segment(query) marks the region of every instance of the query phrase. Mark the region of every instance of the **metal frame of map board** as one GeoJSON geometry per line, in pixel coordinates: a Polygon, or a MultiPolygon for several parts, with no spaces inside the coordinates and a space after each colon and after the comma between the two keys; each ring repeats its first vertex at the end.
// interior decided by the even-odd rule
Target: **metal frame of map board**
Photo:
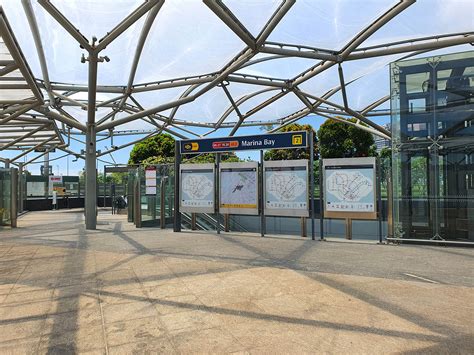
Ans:
{"type": "Polygon", "coordinates": [[[219,167],[220,182],[219,193],[219,209],[220,213],[251,215],[259,215],[259,190],[258,167],[258,162],[242,162],[238,163],[221,163],[219,167]],[[255,207],[241,205],[240,207],[236,205],[230,207],[223,205],[221,200],[222,196],[222,190],[230,187],[226,186],[222,183],[222,172],[227,170],[236,171],[250,171],[254,173],[256,186],[255,193],[255,207]]]}
{"type": "Polygon", "coordinates": [[[323,175],[322,179],[324,188],[323,204],[324,208],[324,217],[327,218],[356,219],[373,220],[377,219],[377,196],[378,191],[377,187],[376,168],[376,157],[359,157],[357,158],[347,158],[327,159],[323,159],[323,175]],[[371,168],[373,171],[373,200],[374,212],[339,211],[328,211],[326,200],[328,194],[326,180],[327,170],[342,169],[351,169],[358,170],[356,169],[371,168]]]}
{"type": "Polygon", "coordinates": [[[215,213],[215,190],[216,186],[215,173],[215,165],[212,163],[205,163],[203,164],[180,164],[179,170],[180,172],[179,177],[180,175],[179,185],[180,183],[179,196],[179,208],[180,212],[195,213],[215,213]],[[182,186],[183,176],[183,170],[185,173],[192,172],[196,172],[196,173],[205,171],[209,172],[212,171],[212,175],[213,177],[212,181],[213,185],[212,194],[213,197],[212,202],[212,206],[208,207],[194,206],[182,206],[182,198],[183,190],[182,186]]]}
{"type": "Polygon", "coordinates": [[[264,161],[263,168],[263,180],[264,202],[264,211],[265,215],[274,216],[299,217],[309,217],[309,185],[310,185],[308,181],[310,173],[308,166],[310,160],[304,159],[299,160],[293,160],[271,161],[264,161]],[[267,197],[266,174],[268,168],[272,169],[273,168],[280,170],[286,170],[290,171],[295,169],[293,168],[305,168],[306,176],[306,209],[300,209],[286,208],[282,209],[272,208],[267,208],[267,197]]]}

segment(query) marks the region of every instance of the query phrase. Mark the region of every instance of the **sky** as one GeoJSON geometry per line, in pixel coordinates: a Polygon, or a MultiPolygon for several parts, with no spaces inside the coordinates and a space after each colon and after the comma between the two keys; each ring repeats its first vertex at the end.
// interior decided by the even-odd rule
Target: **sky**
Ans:
{"type": "MultiPolygon", "coordinates": [[[[218,70],[229,60],[245,47],[243,42],[231,31],[199,0],[167,0],[159,12],[146,41],[134,80],[135,84],[208,73],[218,70]]],[[[393,0],[298,0],[267,40],[338,50],[344,46],[354,35],[399,1],[393,0]]],[[[362,46],[438,34],[472,31],[474,27],[474,0],[420,0],[369,38],[362,46]]],[[[81,64],[80,58],[84,51],[77,44],[39,4],[32,0],[32,5],[39,24],[51,81],[79,84],[87,84],[87,65],[81,64]]],[[[141,0],[57,0],[51,2],[88,38],[103,36],[142,2],[141,0]]],[[[350,107],[360,109],[390,92],[388,64],[403,55],[390,56],[343,63],[345,80],[358,79],[347,87],[350,107]]],[[[138,37],[145,16],[133,25],[102,52],[112,60],[99,64],[98,85],[126,85],[138,37]]],[[[19,0],[0,0],[23,52],[35,77],[41,79],[42,75],[37,54],[23,9],[19,0]]],[[[184,120],[215,122],[229,106],[229,102],[221,88],[215,88],[202,97],[179,108],[176,118],[184,120]]],[[[278,6],[280,1],[264,0],[233,0],[224,2],[255,37],[278,6]]],[[[313,59],[287,58],[262,63],[242,68],[239,73],[290,79],[316,63],[313,59]]],[[[251,120],[276,120],[302,108],[302,103],[291,93],[281,100],[258,112],[251,120]]],[[[315,95],[321,95],[339,83],[336,66],[300,85],[301,89],[315,95]]],[[[153,107],[179,97],[186,88],[182,87],[134,94],[135,98],[146,108],[153,107]]],[[[73,158],[59,158],[64,154],[58,151],[50,155],[54,173],[76,175],[83,169],[84,161],[73,162],[73,158]]],[[[228,88],[235,100],[244,95],[260,89],[247,84],[231,83],[228,88]]],[[[103,157],[109,163],[126,163],[132,146],[103,157]]],[[[241,105],[241,111],[246,112],[276,92],[260,94],[241,105]]],[[[80,121],[85,122],[86,112],[77,108],[65,107],[67,111],[80,121]]],[[[471,46],[466,45],[432,52],[426,55],[472,50],[471,46]]],[[[148,129],[152,127],[140,121],[127,124],[117,129],[148,129]]],[[[312,124],[316,129],[325,119],[312,115],[298,122],[312,124]]],[[[259,127],[239,128],[238,135],[263,133],[259,127]]],[[[114,137],[114,145],[119,145],[138,138],[134,137],[114,137]]],[[[98,144],[98,149],[105,150],[112,145],[109,139],[98,144]]],[[[41,162],[28,167],[33,174],[39,173],[41,162]]],[[[373,120],[379,124],[389,123],[389,117],[378,117],[373,120]]],[[[70,149],[80,152],[82,144],[73,142],[70,149]]],[[[342,103],[342,95],[336,94],[330,99],[337,103],[342,103]]],[[[221,130],[210,136],[225,136],[229,131],[221,130]]],[[[106,100],[112,96],[100,93],[97,100],[106,100]]],[[[234,112],[226,120],[235,122],[238,118],[234,112]]],[[[98,109],[97,116],[105,115],[107,111],[98,109]]],[[[85,98],[84,93],[72,96],[77,99],[85,98]]],[[[2,157],[11,157],[16,153],[2,153],[2,157]]],[[[200,129],[191,128],[199,135],[205,132],[200,129]]],[[[99,171],[103,169],[103,162],[98,162],[99,171]]],[[[390,108],[388,102],[380,108],[390,108]]],[[[249,153],[245,152],[243,158],[247,158],[249,153]]]]}

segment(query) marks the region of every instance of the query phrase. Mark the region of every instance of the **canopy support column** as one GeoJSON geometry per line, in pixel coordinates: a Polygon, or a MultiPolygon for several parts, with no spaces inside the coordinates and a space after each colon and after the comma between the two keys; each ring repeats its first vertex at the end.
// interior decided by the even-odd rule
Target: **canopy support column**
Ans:
{"type": "Polygon", "coordinates": [[[91,51],[89,55],[89,75],[88,82],[89,86],[88,97],[88,116],[86,134],[85,165],[86,169],[85,200],[85,215],[86,229],[95,230],[97,222],[97,181],[96,158],[96,129],[95,120],[97,77],[98,56],[97,53],[91,51]]]}

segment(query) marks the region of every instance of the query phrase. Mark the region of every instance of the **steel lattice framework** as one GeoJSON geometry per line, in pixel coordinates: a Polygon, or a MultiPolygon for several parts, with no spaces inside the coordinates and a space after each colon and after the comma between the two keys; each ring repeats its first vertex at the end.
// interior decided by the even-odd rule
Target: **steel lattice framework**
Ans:
{"type": "Polygon", "coordinates": [[[162,132],[168,132],[179,138],[208,135],[222,128],[230,129],[230,135],[236,134],[240,127],[272,124],[274,132],[312,113],[335,120],[341,120],[339,116],[357,118],[353,125],[390,140],[390,132],[372,121],[371,117],[390,113],[375,110],[389,99],[388,93],[360,111],[350,108],[346,86],[351,84],[344,79],[344,64],[351,61],[398,54],[403,58],[446,47],[474,43],[474,32],[432,34],[428,37],[414,38],[367,47],[360,46],[383,26],[416,2],[415,0],[402,0],[395,3],[374,21],[354,35],[343,47],[330,50],[301,45],[272,42],[267,39],[297,0],[283,0],[258,35],[254,36],[221,0],[203,0],[204,4],[245,44],[245,48],[215,72],[146,83],[135,83],[137,68],[151,28],[165,0],[149,0],[144,2],[100,39],[85,37],[50,0],[36,1],[87,53],[80,60],[88,65],[88,85],[50,82],[44,46],[49,45],[42,40],[31,0],[21,0],[26,15],[41,67],[42,79],[35,79],[22,53],[4,12],[0,7],[0,28],[2,55],[0,62],[0,92],[5,93],[0,101],[0,150],[18,150],[18,156],[4,161],[22,166],[57,148],[86,161],[86,227],[94,229],[96,224],[95,204],[96,198],[96,160],[100,157],[162,132]],[[101,53],[125,31],[143,17],[144,21],[139,34],[131,65],[126,86],[105,86],[96,84],[98,64],[110,59],[101,53]],[[176,118],[179,109],[201,97],[216,87],[221,88],[229,101],[228,107],[215,122],[186,121],[176,118]],[[288,78],[267,77],[238,73],[240,69],[268,61],[277,61],[283,58],[306,58],[314,63],[298,75],[288,78]],[[294,95],[301,101],[301,109],[287,116],[265,122],[253,119],[256,113],[287,95],[294,95]],[[319,97],[301,89],[301,84],[331,68],[336,66],[339,84],[319,97]],[[135,95],[139,93],[182,87],[180,98],[150,108],[144,108],[135,95]],[[104,151],[97,151],[97,141],[120,135],[140,135],[140,138],[104,151]],[[255,91],[237,98],[231,95],[227,85],[234,83],[253,84],[255,91]],[[118,130],[119,126],[136,120],[143,120],[155,128],[150,130],[118,130]],[[241,111],[242,104],[263,93],[273,94],[246,112],[241,111]],[[83,123],[65,110],[69,105],[87,110],[87,122],[83,123]],[[85,148],[81,153],[70,149],[70,140],[81,135],[85,136],[85,148]],[[26,163],[17,163],[21,157],[44,146],[42,153],[26,163]],[[106,93],[114,97],[103,101],[97,100],[97,93],[106,93]],[[71,96],[81,92],[87,93],[87,100],[78,100],[71,96]],[[343,105],[330,100],[337,93],[342,94],[343,105]],[[207,132],[200,135],[193,132],[192,127],[205,127],[207,132]],[[109,108],[108,113],[100,117],[97,113],[99,108],[109,108]],[[226,119],[232,114],[236,114],[239,120],[231,122],[226,119]],[[171,109],[168,115],[162,113],[171,109]]]}

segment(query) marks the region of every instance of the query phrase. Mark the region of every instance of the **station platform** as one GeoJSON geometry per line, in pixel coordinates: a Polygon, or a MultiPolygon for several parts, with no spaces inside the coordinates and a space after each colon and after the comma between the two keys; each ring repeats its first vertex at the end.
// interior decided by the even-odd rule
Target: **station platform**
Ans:
{"type": "Polygon", "coordinates": [[[261,238],[255,235],[224,233],[219,235],[200,232],[177,232],[155,228],[137,229],[126,221],[126,216],[100,211],[97,231],[86,231],[81,211],[60,210],[28,213],[18,218],[18,229],[0,228],[0,353],[48,353],[67,352],[107,354],[159,352],[168,353],[375,353],[470,353],[474,347],[474,316],[472,310],[474,295],[474,249],[451,248],[430,246],[322,242],[298,238],[261,238]]]}

